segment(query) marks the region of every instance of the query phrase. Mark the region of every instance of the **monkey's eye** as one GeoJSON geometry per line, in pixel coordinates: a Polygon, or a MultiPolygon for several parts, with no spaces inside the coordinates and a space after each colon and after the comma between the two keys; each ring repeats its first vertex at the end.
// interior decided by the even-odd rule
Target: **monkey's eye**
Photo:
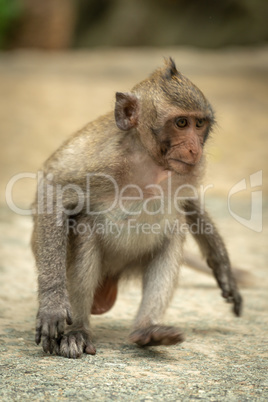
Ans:
{"type": "Polygon", "coordinates": [[[177,118],[175,122],[175,123],[178,128],[182,128],[186,127],[188,123],[186,118],[177,118]]]}
{"type": "Polygon", "coordinates": [[[203,118],[199,119],[197,119],[196,124],[197,129],[198,128],[202,128],[205,124],[205,119],[203,118]]]}

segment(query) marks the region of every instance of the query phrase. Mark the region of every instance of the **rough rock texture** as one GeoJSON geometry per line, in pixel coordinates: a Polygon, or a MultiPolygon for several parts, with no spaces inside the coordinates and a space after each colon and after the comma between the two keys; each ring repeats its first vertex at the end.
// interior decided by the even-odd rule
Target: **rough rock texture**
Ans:
{"type": "MultiPolygon", "coordinates": [[[[0,225],[1,248],[0,273],[0,400],[16,400],[143,400],[186,401],[194,399],[214,401],[268,401],[267,335],[268,331],[267,220],[267,138],[267,100],[268,49],[233,50],[217,52],[203,52],[183,49],[131,50],[124,49],[54,54],[24,52],[1,54],[0,61],[1,180],[0,225]],[[125,91],[160,64],[163,55],[172,55],[183,72],[202,88],[217,110],[218,126],[208,148],[209,158],[206,184],[214,185],[206,193],[207,208],[215,218],[229,248],[232,261],[252,273],[253,279],[242,291],[245,300],[244,315],[238,319],[231,314],[230,307],[222,300],[213,278],[182,267],[180,285],[165,317],[165,324],[179,326],[185,331],[186,341],[179,346],[142,349],[128,342],[128,333],[140,299],[139,284],[129,284],[121,287],[117,304],[107,315],[93,317],[94,339],[98,354],[73,360],[43,354],[42,349],[34,345],[34,330],[36,309],[36,275],[29,245],[32,218],[16,214],[7,207],[4,197],[5,188],[12,175],[23,172],[35,173],[44,160],[67,136],[90,120],[113,107],[115,90],[125,91]],[[263,169],[263,186],[254,190],[263,190],[263,230],[259,233],[242,225],[229,212],[227,202],[228,193],[235,184],[245,178],[249,187],[249,175],[263,169]]],[[[35,180],[28,178],[14,184],[13,199],[17,207],[27,208],[33,199],[35,180]]],[[[231,207],[232,213],[250,219],[250,188],[232,197],[231,207]]],[[[187,247],[194,247],[190,240],[187,247]]]]}

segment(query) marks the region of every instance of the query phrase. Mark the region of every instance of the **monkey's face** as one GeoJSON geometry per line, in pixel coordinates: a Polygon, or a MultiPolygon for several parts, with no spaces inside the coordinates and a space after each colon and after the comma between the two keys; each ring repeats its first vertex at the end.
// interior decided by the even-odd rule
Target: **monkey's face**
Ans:
{"type": "Polygon", "coordinates": [[[209,103],[201,91],[187,78],[177,71],[174,61],[170,58],[164,67],[157,70],[146,80],[136,85],[130,93],[116,93],[115,117],[116,123],[121,130],[128,131],[135,128],[143,145],[155,161],[166,169],[182,174],[190,173],[199,163],[201,159],[204,145],[214,121],[213,111],[209,103]]]}
{"type": "Polygon", "coordinates": [[[116,98],[115,119],[118,127],[122,130],[127,131],[135,127],[142,144],[158,165],[162,166],[166,169],[182,174],[190,173],[193,168],[198,165],[201,159],[203,151],[203,147],[207,138],[213,122],[213,115],[209,108],[188,111],[180,109],[177,105],[168,102],[163,95],[162,101],[159,105],[155,100],[145,96],[141,98],[131,93],[117,93],[116,98]]]}
{"type": "Polygon", "coordinates": [[[193,168],[198,165],[201,159],[203,151],[203,147],[209,132],[210,127],[209,118],[200,112],[180,112],[167,120],[162,129],[155,133],[163,160],[162,162],[167,169],[174,171],[180,174],[190,173],[193,168]]]}

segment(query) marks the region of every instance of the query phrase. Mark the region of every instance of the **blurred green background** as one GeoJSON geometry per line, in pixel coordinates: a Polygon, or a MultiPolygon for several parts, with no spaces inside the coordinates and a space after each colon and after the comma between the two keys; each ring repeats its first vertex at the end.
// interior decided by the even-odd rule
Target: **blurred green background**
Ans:
{"type": "Polygon", "coordinates": [[[268,0],[262,0],[94,0],[0,0],[0,45],[2,49],[33,47],[48,49],[57,49],[102,46],[165,46],[190,45],[201,47],[215,48],[233,45],[253,45],[266,43],[268,39],[268,0]]]}

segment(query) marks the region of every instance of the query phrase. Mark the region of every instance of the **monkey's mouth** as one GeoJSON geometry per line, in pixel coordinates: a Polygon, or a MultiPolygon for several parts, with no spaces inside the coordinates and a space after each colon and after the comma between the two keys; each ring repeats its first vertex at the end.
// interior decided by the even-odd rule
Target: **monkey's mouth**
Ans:
{"type": "Polygon", "coordinates": [[[180,159],[170,158],[168,160],[169,169],[174,171],[175,173],[182,174],[190,174],[193,169],[196,165],[196,163],[190,163],[180,159]]]}
{"type": "Polygon", "coordinates": [[[176,162],[174,163],[182,164],[187,166],[192,167],[196,165],[196,163],[191,163],[178,159],[173,158],[169,158],[169,161],[176,162]]]}

